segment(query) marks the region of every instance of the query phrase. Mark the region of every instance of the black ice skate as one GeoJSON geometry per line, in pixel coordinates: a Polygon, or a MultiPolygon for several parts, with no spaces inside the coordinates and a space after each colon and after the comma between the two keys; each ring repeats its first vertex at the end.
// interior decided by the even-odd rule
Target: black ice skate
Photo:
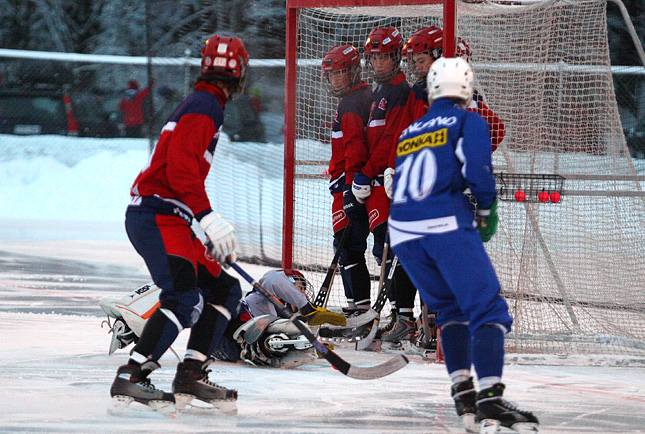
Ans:
{"type": "Polygon", "coordinates": [[[472,376],[468,380],[453,384],[451,387],[451,395],[454,399],[456,411],[466,431],[470,433],[475,433],[479,432],[479,425],[476,420],[476,415],[477,411],[476,404],[477,393],[474,387],[472,376]]]}
{"type": "Polygon", "coordinates": [[[155,369],[160,366],[154,362],[150,361],[142,365],[124,365],[119,368],[115,379],[111,386],[110,393],[113,399],[113,411],[118,412],[134,401],[146,405],[159,412],[167,416],[173,416],[175,413],[175,400],[173,395],[155,388],[148,379],[148,375],[155,369]]]}
{"type": "Polygon", "coordinates": [[[539,422],[535,415],[531,412],[518,409],[515,405],[501,398],[506,386],[501,383],[497,383],[491,387],[481,390],[477,395],[477,418],[481,423],[481,427],[480,434],[491,434],[495,433],[500,425],[512,429],[517,432],[522,433],[537,433],[539,422]]]}
{"type": "Polygon", "coordinates": [[[208,376],[210,369],[206,369],[213,360],[210,359],[205,362],[201,362],[196,360],[189,360],[179,363],[177,367],[177,372],[172,385],[173,392],[177,402],[176,406],[179,411],[183,410],[188,406],[198,409],[213,409],[221,411],[223,413],[233,415],[237,413],[236,401],[237,399],[237,391],[225,388],[209,381],[208,376]]]}

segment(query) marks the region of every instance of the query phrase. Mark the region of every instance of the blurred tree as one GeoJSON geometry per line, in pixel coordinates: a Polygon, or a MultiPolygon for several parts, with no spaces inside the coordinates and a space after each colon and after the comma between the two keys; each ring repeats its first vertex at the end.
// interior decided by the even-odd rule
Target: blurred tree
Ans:
{"type": "MultiPolygon", "coordinates": [[[[642,65],[635,48],[633,40],[628,32],[623,18],[618,6],[611,2],[608,2],[607,9],[607,15],[608,33],[611,61],[612,65],[642,65]]],[[[641,0],[623,0],[624,5],[626,6],[642,45],[645,45],[645,3],[641,0]]]]}

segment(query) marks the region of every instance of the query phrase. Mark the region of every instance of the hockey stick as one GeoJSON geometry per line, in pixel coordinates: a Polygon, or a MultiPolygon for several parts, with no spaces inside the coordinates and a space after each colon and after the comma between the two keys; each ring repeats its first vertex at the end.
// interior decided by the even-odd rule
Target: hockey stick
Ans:
{"type": "Polygon", "coordinates": [[[313,303],[314,306],[321,307],[325,307],[329,296],[331,286],[338,267],[339,259],[342,252],[349,237],[349,232],[350,234],[353,222],[349,221],[343,232],[343,233],[339,241],[339,244],[331,263],[327,269],[327,273],[319,291],[318,292],[313,303]]]}
{"type": "Polygon", "coordinates": [[[372,344],[377,332],[380,320],[380,313],[383,307],[392,284],[395,267],[398,265],[398,258],[395,256],[393,260],[387,277],[384,284],[379,292],[378,296],[373,308],[371,310],[377,311],[377,316],[373,323],[372,328],[366,337],[357,342],[356,347],[357,350],[364,350],[372,344]]]}
{"type": "MultiPolygon", "coordinates": [[[[336,330],[360,327],[380,317],[380,313],[387,299],[387,295],[391,286],[394,270],[398,263],[398,259],[395,255],[390,270],[384,284],[379,283],[379,292],[376,300],[373,306],[366,312],[358,316],[347,319],[345,326],[331,326],[325,327],[331,330],[336,330]]],[[[387,242],[384,246],[388,246],[387,242]]],[[[386,251],[387,247],[383,250],[386,251]]]]}
{"type": "MultiPolygon", "coordinates": [[[[372,323],[369,333],[362,339],[356,342],[355,350],[360,351],[367,349],[372,343],[376,335],[380,321],[380,309],[372,323]]],[[[384,245],[384,249],[382,257],[381,267],[379,279],[379,289],[377,297],[377,302],[380,298],[385,284],[385,271],[387,264],[387,259],[389,252],[389,234],[386,232],[386,239],[384,245]]],[[[388,280],[391,280],[392,271],[392,267],[388,276],[388,280]]],[[[370,309],[370,311],[377,312],[373,309],[370,309]]]]}
{"type": "Polygon", "coordinates": [[[265,289],[260,283],[256,281],[237,264],[227,261],[228,264],[257,290],[270,302],[274,305],[280,314],[288,318],[302,333],[331,365],[345,375],[352,378],[365,380],[381,378],[399,370],[408,364],[408,360],[404,355],[399,355],[379,365],[370,367],[363,367],[352,365],[343,359],[317,339],[307,326],[295,317],[298,314],[293,314],[279,299],[265,289]]]}

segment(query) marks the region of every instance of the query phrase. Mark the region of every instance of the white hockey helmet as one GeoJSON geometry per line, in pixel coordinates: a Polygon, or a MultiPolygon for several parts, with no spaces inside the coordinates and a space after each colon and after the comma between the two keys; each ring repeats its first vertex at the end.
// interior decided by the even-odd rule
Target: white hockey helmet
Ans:
{"type": "Polygon", "coordinates": [[[444,97],[458,98],[464,102],[464,107],[468,106],[472,100],[474,89],[474,73],[468,62],[462,58],[445,58],[441,57],[434,62],[431,67],[427,76],[428,99],[430,104],[436,99],[444,97]]]}

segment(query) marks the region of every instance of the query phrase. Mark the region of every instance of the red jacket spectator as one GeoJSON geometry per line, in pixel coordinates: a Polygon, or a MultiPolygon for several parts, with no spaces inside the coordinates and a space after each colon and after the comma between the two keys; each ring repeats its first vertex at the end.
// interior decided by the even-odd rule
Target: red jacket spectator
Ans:
{"type": "Polygon", "coordinates": [[[140,91],[138,83],[134,80],[130,80],[128,83],[128,88],[126,91],[126,95],[121,101],[119,105],[119,109],[124,115],[124,124],[126,128],[126,136],[131,137],[142,137],[142,127],[144,120],[143,104],[150,91],[150,85],[140,91]]]}

